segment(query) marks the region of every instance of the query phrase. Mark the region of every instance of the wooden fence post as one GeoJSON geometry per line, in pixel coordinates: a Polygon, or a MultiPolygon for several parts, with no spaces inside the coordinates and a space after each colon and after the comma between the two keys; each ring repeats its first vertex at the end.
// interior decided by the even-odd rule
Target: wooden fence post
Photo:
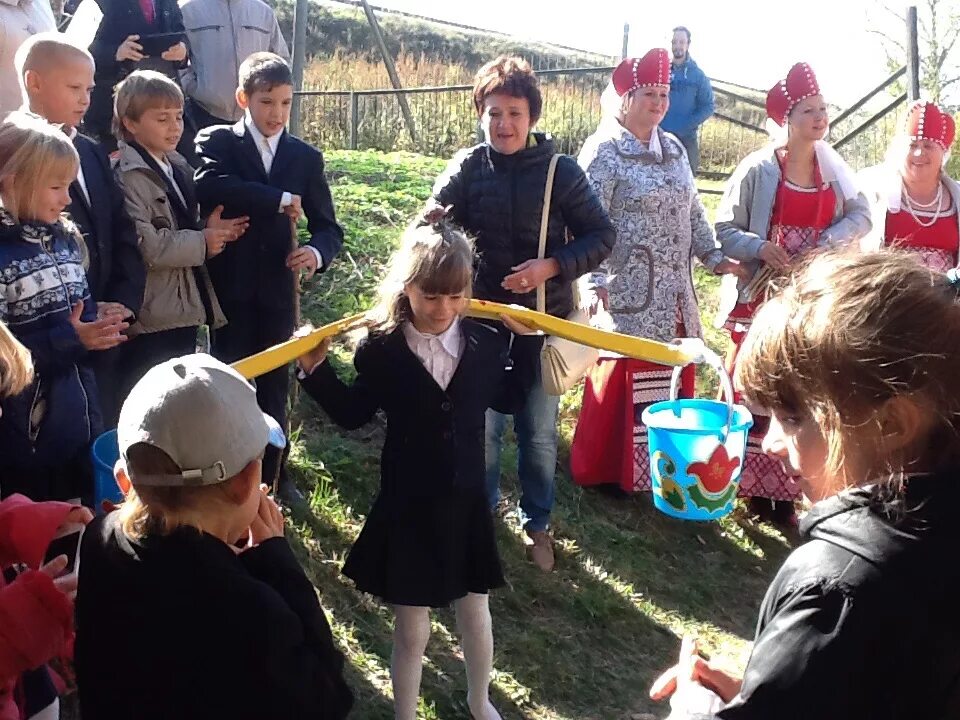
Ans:
{"type": "Polygon", "coordinates": [[[906,60],[907,68],[907,98],[909,103],[919,99],[920,79],[917,21],[917,10],[916,6],[907,7],[906,20],[907,44],[906,42],[907,56],[906,60]]]}
{"type": "MultiPolygon", "coordinates": [[[[393,87],[397,90],[402,90],[402,86],[391,55],[382,34],[375,15],[367,0],[360,0],[375,40],[378,45],[387,71],[393,87]]],[[[414,120],[405,94],[397,92],[397,98],[415,149],[419,150],[420,144],[414,120]]]]}
{"type": "MultiPolygon", "coordinates": [[[[305,48],[308,7],[308,0],[296,0],[294,19],[294,28],[293,47],[292,70],[294,89],[300,92],[303,88],[303,75],[305,60],[305,48]]],[[[300,136],[301,120],[300,116],[301,104],[301,96],[295,92],[291,106],[290,129],[291,134],[300,136]]]]}
{"type": "Polygon", "coordinates": [[[359,95],[355,92],[350,90],[349,97],[350,108],[349,113],[349,150],[358,150],[358,135],[359,113],[359,95]]]}

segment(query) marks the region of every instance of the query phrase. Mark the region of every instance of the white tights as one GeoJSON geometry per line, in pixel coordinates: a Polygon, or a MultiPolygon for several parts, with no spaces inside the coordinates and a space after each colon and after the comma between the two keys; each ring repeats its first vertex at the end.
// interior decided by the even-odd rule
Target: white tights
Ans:
{"type": "MultiPolygon", "coordinates": [[[[471,714],[475,720],[501,720],[500,716],[489,701],[488,691],[493,658],[493,640],[488,595],[471,593],[454,602],[457,624],[460,635],[467,675],[467,699],[471,714]]],[[[391,668],[396,720],[415,720],[421,680],[423,657],[430,634],[429,608],[413,606],[394,606],[395,614],[394,640],[391,668]]]]}

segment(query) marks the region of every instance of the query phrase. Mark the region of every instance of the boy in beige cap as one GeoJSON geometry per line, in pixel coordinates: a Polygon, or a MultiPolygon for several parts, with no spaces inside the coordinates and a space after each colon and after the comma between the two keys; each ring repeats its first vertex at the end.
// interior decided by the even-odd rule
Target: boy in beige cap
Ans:
{"type": "Polygon", "coordinates": [[[343,657],[333,644],[331,632],[315,592],[283,536],[283,515],[261,484],[261,459],[268,444],[281,448],[285,441],[277,423],[259,409],[254,388],[235,370],[207,355],[199,354],[172,359],[151,369],[133,389],[121,409],[118,435],[121,457],[115,472],[120,483],[132,486],[122,507],[91,522],[82,543],[76,657],[83,720],[197,718],[343,718],[353,701],[342,677],[343,657]]]}

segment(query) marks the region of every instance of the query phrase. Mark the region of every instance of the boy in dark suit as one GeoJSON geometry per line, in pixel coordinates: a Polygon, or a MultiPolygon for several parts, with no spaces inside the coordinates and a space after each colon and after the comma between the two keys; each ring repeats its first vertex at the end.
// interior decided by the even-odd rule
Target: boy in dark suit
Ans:
{"type": "MultiPolygon", "coordinates": [[[[145,271],[134,226],[125,209],[123,196],[116,184],[106,154],[92,139],[78,133],[76,129],[90,104],[90,93],[94,83],[94,61],[88,52],[71,44],[60,33],[44,33],[33,36],[20,48],[16,60],[17,69],[23,85],[25,106],[53,124],[62,124],[64,132],[70,137],[79,155],[80,167],[77,178],[70,186],[71,204],[66,208],[82,234],[90,258],[86,271],[91,294],[97,305],[99,316],[118,315],[132,325],[144,299],[145,271]]],[[[122,398],[117,397],[118,351],[114,349],[95,353],[92,357],[105,423],[109,428],[115,426],[122,398]]]]}
{"type": "MultiPolygon", "coordinates": [[[[229,324],[217,333],[214,352],[228,363],[289,339],[295,327],[297,276],[302,270],[308,277],[327,268],[343,244],[343,232],[336,219],[329,187],[325,179],[322,153],[285,131],[293,96],[292,74],[286,62],[275,54],[263,52],[251,55],[240,67],[237,101],[246,116],[233,126],[216,126],[203,130],[197,137],[197,152],[200,163],[196,176],[197,195],[204,214],[223,204],[225,217],[249,216],[249,228],[244,235],[207,264],[214,287],[229,324]],[[292,225],[305,213],[310,237],[306,245],[299,245],[292,236],[292,225]]],[[[286,367],[257,378],[257,396],[262,409],[285,425],[289,374],[286,367]]],[[[300,500],[299,493],[287,477],[280,452],[269,447],[264,462],[264,476],[269,481],[279,476],[281,496],[290,501],[300,500]]]]}

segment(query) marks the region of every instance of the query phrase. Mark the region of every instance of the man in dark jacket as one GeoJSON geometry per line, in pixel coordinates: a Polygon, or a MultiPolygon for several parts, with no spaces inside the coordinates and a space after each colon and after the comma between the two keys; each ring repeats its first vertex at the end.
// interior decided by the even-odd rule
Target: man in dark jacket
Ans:
{"type": "Polygon", "coordinates": [[[698,129],[714,112],[714,97],[710,80],[689,55],[691,33],[685,26],[674,27],[671,46],[673,55],[670,79],[670,102],[668,110],[661,124],[662,128],[676,136],[685,147],[692,171],[696,175],[699,165],[698,129]]]}

